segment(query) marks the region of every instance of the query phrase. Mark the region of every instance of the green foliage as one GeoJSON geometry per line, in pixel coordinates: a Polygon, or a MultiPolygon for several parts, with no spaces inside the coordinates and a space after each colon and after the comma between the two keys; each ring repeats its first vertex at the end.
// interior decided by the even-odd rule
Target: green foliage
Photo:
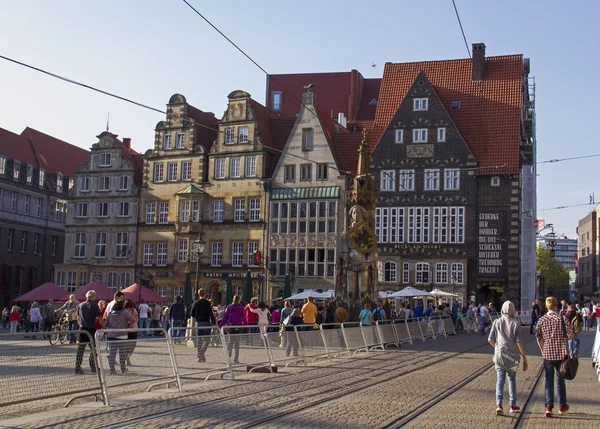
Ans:
{"type": "Polygon", "coordinates": [[[545,277],[545,289],[560,289],[566,287],[568,290],[569,278],[568,270],[552,257],[549,249],[538,247],[537,250],[537,265],[538,271],[545,277]]]}

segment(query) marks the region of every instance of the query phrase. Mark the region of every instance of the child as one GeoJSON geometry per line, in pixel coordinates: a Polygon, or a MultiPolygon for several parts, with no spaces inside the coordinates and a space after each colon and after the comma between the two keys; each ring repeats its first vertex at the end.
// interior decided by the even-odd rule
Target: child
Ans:
{"type": "Polygon", "coordinates": [[[15,334],[17,333],[17,329],[20,319],[21,316],[18,307],[14,305],[11,312],[9,317],[10,327],[10,332],[11,334],[15,334]]]}

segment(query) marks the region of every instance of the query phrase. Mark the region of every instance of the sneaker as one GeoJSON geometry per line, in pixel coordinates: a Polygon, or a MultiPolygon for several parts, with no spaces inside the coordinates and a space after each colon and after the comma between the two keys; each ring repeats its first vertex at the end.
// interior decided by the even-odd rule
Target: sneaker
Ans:
{"type": "Polygon", "coordinates": [[[570,408],[568,404],[564,405],[566,406],[559,406],[559,414],[566,414],[570,408]]]}
{"type": "Polygon", "coordinates": [[[496,410],[496,415],[501,416],[503,416],[504,415],[503,408],[501,404],[498,404],[496,410]]]}
{"type": "Polygon", "coordinates": [[[552,411],[553,407],[551,406],[546,406],[545,409],[545,417],[547,418],[551,418],[553,416],[553,412],[552,411]]]}
{"type": "Polygon", "coordinates": [[[110,375],[115,375],[117,374],[115,369],[110,369],[110,375]]]}
{"type": "Polygon", "coordinates": [[[509,412],[512,413],[516,413],[520,411],[520,407],[516,405],[511,405],[510,408],[509,412]]]}
{"type": "Polygon", "coordinates": [[[75,374],[84,374],[83,370],[80,368],[75,368],[75,374]]]}
{"type": "Polygon", "coordinates": [[[198,362],[206,362],[206,358],[204,357],[198,357],[198,362]]]}

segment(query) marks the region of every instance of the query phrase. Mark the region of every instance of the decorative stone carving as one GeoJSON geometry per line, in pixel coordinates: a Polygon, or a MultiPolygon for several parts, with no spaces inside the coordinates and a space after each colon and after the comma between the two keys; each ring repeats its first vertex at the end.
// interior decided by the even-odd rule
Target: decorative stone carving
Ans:
{"type": "Polygon", "coordinates": [[[407,145],[406,156],[410,158],[420,158],[433,157],[434,151],[433,145],[429,144],[415,144],[411,145],[407,145]]]}

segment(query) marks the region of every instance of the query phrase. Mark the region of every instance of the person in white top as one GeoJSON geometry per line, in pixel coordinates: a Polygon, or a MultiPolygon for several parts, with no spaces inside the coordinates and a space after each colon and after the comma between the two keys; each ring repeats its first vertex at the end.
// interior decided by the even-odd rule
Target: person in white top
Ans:
{"type": "Polygon", "coordinates": [[[485,336],[485,328],[486,324],[485,323],[487,319],[489,314],[489,310],[488,309],[485,305],[481,305],[480,310],[480,324],[481,322],[480,333],[485,336]]]}
{"type": "MultiPolygon", "coordinates": [[[[138,323],[140,329],[148,329],[150,326],[150,320],[148,316],[149,306],[145,303],[143,299],[140,300],[139,311],[139,319],[138,323]]],[[[148,332],[140,332],[140,336],[147,336],[148,332]]]]}
{"type": "Polygon", "coordinates": [[[250,311],[257,314],[259,318],[258,321],[258,325],[261,333],[266,333],[267,327],[269,323],[270,312],[264,302],[260,302],[257,309],[252,308],[248,307],[250,311]]]}
{"type": "Polygon", "coordinates": [[[103,317],[105,321],[106,320],[108,315],[112,311],[114,306],[117,301],[124,301],[124,295],[121,291],[117,291],[114,295],[114,299],[112,301],[107,304],[105,312],[103,317]]]}
{"type": "Polygon", "coordinates": [[[581,313],[583,320],[583,326],[584,330],[589,330],[590,324],[590,311],[586,304],[581,307],[581,313]]]}

